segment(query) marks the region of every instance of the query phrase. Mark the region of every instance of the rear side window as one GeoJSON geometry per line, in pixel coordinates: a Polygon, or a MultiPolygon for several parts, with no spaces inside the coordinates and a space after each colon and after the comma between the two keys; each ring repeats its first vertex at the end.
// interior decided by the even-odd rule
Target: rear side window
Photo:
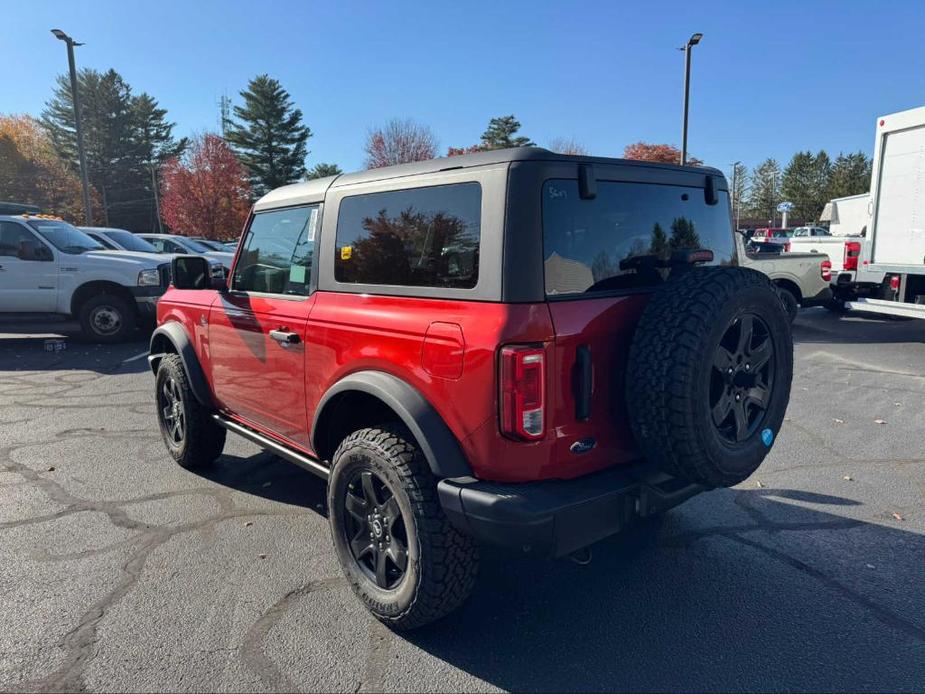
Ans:
{"type": "Polygon", "coordinates": [[[464,183],[353,196],[342,199],[337,222],[335,257],[335,280],[345,283],[450,288],[474,288],[478,281],[478,272],[481,208],[481,186],[477,183],[464,183]]]}
{"type": "Polygon", "coordinates": [[[598,182],[596,199],[580,200],[577,180],[548,180],[543,187],[543,223],[545,284],[547,295],[568,295],[642,288],[660,284],[667,276],[666,262],[674,251],[699,248],[713,250],[713,265],[728,265],[734,262],[735,249],[727,192],[718,190],[719,202],[713,206],[705,203],[704,188],[624,182],[598,182]]]}
{"type": "Polygon", "coordinates": [[[305,296],[310,293],[310,279],[318,221],[319,207],[315,206],[295,208],[255,214],[244,240],[235,268],[233,280],[233,290],[305,296]]]}

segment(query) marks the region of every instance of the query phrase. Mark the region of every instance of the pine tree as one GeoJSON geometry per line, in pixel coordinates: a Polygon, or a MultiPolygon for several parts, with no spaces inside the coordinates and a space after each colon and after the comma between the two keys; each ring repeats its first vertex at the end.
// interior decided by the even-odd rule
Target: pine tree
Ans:
{"type": "Polygon", "coordinates": [[[492,118],[489,123],[488,127],[481,137],[481,149],[490,150],[514,147],[534,146],[534,142],[523,136],[515,136],[521,126],[513,114],[507,116],[492,118]]]}
{"type": "Polygon", "coordinates": [[[245,105],[233,107],[235,119],[227,126],[227,140],[235,149],[241,161],[249,171],[255,191],[259,195],[277,187],[299,180],[305,174],[306,142],[312,134],[309,128],[302,123],[302,111],[294,106],[289,94],[278,81],[264,74],[251,79],[246,90],[240,92],[245,105]]]}
{"type": "Polygon", "coordinates": [[[306,172],[305,180],[312,180],[340,174],[343,172],[338,165],[330,163],[319,163],[306,172]]]}
{"type": "Polygon", "coordinates": [[[701,241],[699,236],[695,229],[693,220],[683,217],[678,217],[673,220],[671,227],[672,233],[669,242],[669,246],[672,251],[683,249],[696,249],[701,247],[701,241]]]}
{"type": "MultiPolygon", "coordinates": [[[[175,141],[172,136],[173,124],[166,120],[166,110],[159,108],[157,101],[146,93],[134,96],[130,87],[114,69],[103,73],[90,69],[82,69],[78,74],[78,89],[87,162],[88,178],[102,199],[102,219],[105,224],[140,231],[149,231],[156,228],[151,170],[184,149],[185,140],[175,141]]],[[[68,76],[62,75],[57,78],[55,90],[43,113],[42,122],[58,153],[75,171],[79,171],[72,97],[68,76]]]]}
{"type": "Polygon", "coordinates": [[[846,155],[840,153],[831,168],[827,194],[828,199],[831,199],[861,194],[869,191],[872,171],[872,162],[864,153],[859,152],[846,155]]]}
{"type": "Polygon", "coordinates": [[[742,214],[747,200],[749,185],[749,178],[748,169],[744,164],[736,163],[733,168],[732,175],[729,182],[731,189],[731,203],[734,222],[738,225],[738,221],[742,214]]]}
{"type": "Polygon", "coordinates": [[[648,253],[667,260],[670,253],[668,237],[659,222],[655,222],[651,234],[651,238],[648,253]]]}
{"type": "Polygon", "coordinates": [[[792,219],[804,222],[810,222],[817,219],[828,199],[828,184],[831,167],[830,159],[825,151],[821,150],[815,155],[808,151],[796,153],[784,171],[782,177],[781,192],[783,199],[793,203],[792,219]]]}
{"type": "Polygon", "coordinates": [[[757,166],[752,172],[747,206],[749,215],[772,223],[776,215],[776,207],[782,200],[780,191],[781,183],[781,175],[779,163],[774,158],[769,158],[757,166]]]}

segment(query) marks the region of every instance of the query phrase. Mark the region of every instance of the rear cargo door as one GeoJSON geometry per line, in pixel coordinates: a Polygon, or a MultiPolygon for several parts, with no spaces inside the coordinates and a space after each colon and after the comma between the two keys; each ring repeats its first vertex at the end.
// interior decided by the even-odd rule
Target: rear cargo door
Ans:
{"type": "MultiPolygon", "coordinates": [[[[735,264],[735,245],[725,181],[719,180],[717,200],[710,206],[702,186],[598,180],[594,199],[581,199],[576,180],[550,179],[543,186],[544,277],[547,299],[556,335],[551,377],[550,428],[556,439],[556,459],[578,474],[629,461],[638,457],[629,428],[624,390],[629,350],[639,320],[653,291],[690,266],[672,266],[671,259],[690,249],[712,249],[714,265],[735,264]]],[[[683,182],[695,184],[706,177],[688,175],[683,182]]]]}
{"type": "MultiPolygon", "coordinates": [[[[925,122],[899,130],[882,132],[879,144],[879,175],[876,175],[876,189],[874,212],[875,237],[873,242],[872,259],[874,264],[913,267],[925,266],[925,122]]],[[[888,117],[883,128],[891,128],[894,120],[888,117]]],[[[921,114],[925,120],[925,109],[917,109],[921,114]]]]}

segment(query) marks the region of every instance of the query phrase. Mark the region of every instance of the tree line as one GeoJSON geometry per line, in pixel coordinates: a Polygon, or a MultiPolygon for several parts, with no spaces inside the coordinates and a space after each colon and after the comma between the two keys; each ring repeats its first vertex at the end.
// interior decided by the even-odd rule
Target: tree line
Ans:
{"type": "MultiPolygon", "coordinates": [[[[159,231],[164,223],[174,232],[218,238],[236,238],[253,200],[278,186],[342,173],[339,165],[322,161],[307,169],[308,143],[314,134],[281,82],[263,73],[250,80],[235,105],[225,96],[220,103],[219,133],[206,132],[191,138],[174,137],[175,126],[157,100],[146,92],[136,93],[119,73],[85,68],[78,72],[78,88],[94,223],[137,231],[159,231]]],[[[0,116],[0,199],[30,203],[74,221],[83,220],[75,126],[69,79],[61,74],[40,117],[0,116]]],[[[775,159],[765,160],[750,172],[739,164],[734,170],[733,208],[737,218],[773,219],[778,204],[785,199],[795,203],[791,220],[814,221],[828,199],[867,191],[871,162],[863,153],[841,154],[833,161],[825,151],[796,153],[783,171],[775,159]]],[[[511,114],[491,118],[477,143],[440,149],[438,138],[428,126],[411,119],[393,119],[369,130],[364,139],[365,166],[371,168],[511,147],[534,146],[534,140],[521,133],[521,123],[511,114]]],[[[673,145],[636,142],[625,147],[623,157],[677,164],[681,152],[673,145]]],[[[562,154],[588,154],[575,138],[555,138],[546,147],[562,154]]],[[[695,156],[688,158],[692,165],[702,164],[695,156]]]]}
{"type": "Polygon", "coordinates": [[[744,165],[735,164],[732,178],[735,183],[732,202],[735,219],[748,219],[757,224],[772,223],[779,217],[776,206],[785,201],[794,204],[788,219],[798,223],[810,223],[818,220],[825,205],[829,200],[869,192],[872,162],[863,152],[840,154],[833,161],[827,152],[821,150],[814,154],[810,151],[796,152],[783,170],[777,160],[769,158],[757,165],[750,173],[744,165]]]}

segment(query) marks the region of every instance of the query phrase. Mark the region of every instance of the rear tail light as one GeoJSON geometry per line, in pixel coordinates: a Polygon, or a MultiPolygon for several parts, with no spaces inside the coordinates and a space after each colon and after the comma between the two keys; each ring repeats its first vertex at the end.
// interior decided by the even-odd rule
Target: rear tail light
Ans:
{"type": "Polygon", "coordinates": [[[844,270],[858,270],[858,260],[861,250],[861,242],[850,241],[845,243],[844,270]]]}
{"type": "Polygon", "coordinates": [[[823,281],[830,282],[831,280],[831,270],[832,266],[831,261],[827,260],[821,261],[821,276],[823,281]]]}
{"type": "Polygon", "coordinates": [[[891,275],[889,281],[889,285],[891,290],[895,293],[899,291],[900,285],[900,275],[891,275]]]}
{"type": "Polygon", "coordinates": [[[537,440],[543,438],[545,422],[545,354],[543,349],[530,346],[508,346],[501,349],[500,378],[500,423],[502,433],[509,437],[525,440],[537,440]]]}

